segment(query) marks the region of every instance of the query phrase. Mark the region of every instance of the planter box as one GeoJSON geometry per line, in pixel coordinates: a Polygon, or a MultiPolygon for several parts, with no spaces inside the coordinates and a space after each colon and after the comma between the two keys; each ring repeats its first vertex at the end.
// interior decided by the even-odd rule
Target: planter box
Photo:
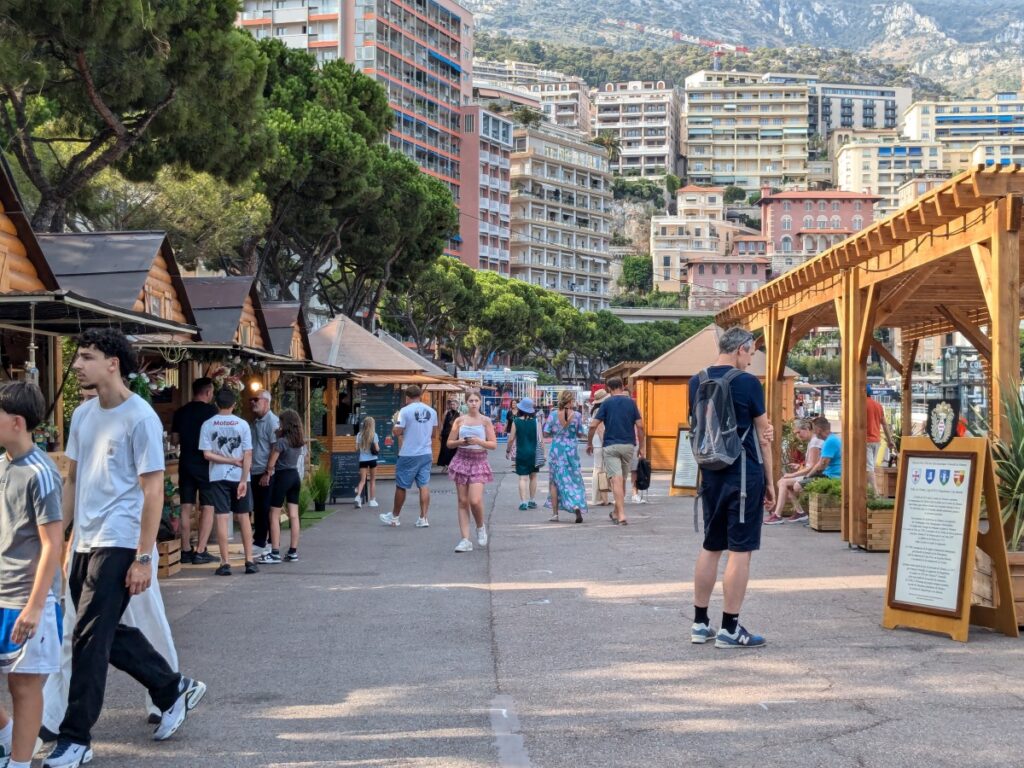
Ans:
{"type": "Polygon", "coordinates": [[[1010,571],[1011,586],[1018,625],[1024,627],[1024,552],[1008,552],[1008,556],[1010,571]]]}
{"type": "Polygon", "coordinates": [[[157,547],[159,555],[158,572],[158,578],[163,579],[177,574],[181,569],[181,548],[180,539],[176,539],[172,541],[162,542],[158,542],[157,547]]]}
{"type": "Polygon", "coordinates": [[[841,517],[842,511],[841,500],[833,496],[821,494],[809,494],[808,512],[810,528],[820,532],[837,532],[841,530],[841,517]]]}
{"type": "Polygon", "coordinates": [[[866,509],[867,531],[867,540],[864,549],[877,552],[889,552],[891,545],[894,509],[866,509]]]}
{"type": "Polygon", "coordinates": [[[875,482],[880,496],[891,498],[895,498],[897,489],[897,477],[898,469],[895,467],[875,467],[875,482]]]}

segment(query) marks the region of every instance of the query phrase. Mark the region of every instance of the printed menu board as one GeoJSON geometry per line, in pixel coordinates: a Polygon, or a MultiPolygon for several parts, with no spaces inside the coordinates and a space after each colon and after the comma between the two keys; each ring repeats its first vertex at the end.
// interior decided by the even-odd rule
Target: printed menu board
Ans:
{"type": "Polygon", "coordinates": [[[676,450],[672,482],[672,487],[679,488],[695,489],[697,484],[698,466],[694,457],[689,437],[689,432],[687,428],[680,427],[678,431],[676,450]]]}

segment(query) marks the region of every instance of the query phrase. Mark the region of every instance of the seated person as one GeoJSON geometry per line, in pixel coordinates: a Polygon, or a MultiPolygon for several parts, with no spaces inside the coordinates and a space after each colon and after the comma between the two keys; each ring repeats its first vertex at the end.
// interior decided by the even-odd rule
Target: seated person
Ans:
{"type": "Polygon", "coordinates": [[[783,475],[778,482],[777,503],[774,511],[765,519],[765,524],[777,524],[785,521],[781,514],[787,501],[793,504],[794,516],[789,520],[802,520],[808,515],[799,505],[800,483],[812,470],[819,460],[823,441],[813,433],[810,421],[802,419],[796,421],[795,430],[797,437],[807,445],[806,452],[802,457],[802,462],[794,467],[792,471],[783,475]]]}
{"type": "MultiPolygon", "coordinates": [[[[789,492],[796,514],[788,520],[792,522],[805,519],[808,515],[799,505],[798,497],[809,480],[818,477],[837,479],[842,478],[841,443],[839,436],[831,433],[831,425],[828,419],[819,416],[810,421],[814,436],[820,443],[820,454],[808,471],[793,479],[789,492]]],[[[768,519],[766,523],[781,522],[768,519]]],[[[810,443],[807,452],[811,453],[810,443]]],[[[777,509],[781,509],[781,505],[777,505],[777,509]]]]}

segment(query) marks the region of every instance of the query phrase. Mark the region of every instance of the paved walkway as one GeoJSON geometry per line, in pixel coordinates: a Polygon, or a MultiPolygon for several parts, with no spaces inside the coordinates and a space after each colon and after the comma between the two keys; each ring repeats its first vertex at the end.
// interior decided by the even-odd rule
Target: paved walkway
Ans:
{"type": "MultiPolygon", "coordinates": [[[[688,643],[692,566],[698,545],[688,500],[667,498],[667,477],[656,476],[649,505],[629,507],[630,527],[610,526],[606,509],[595,510],[583,525],[546,523],[546,511],[518,512],[515,476],[500,474],[486,496],[492,544],[485,550],[456,555],[455,495],[447,478],[435,476],[430,529],[415,529],[415,509],[408,504],[399,529],[384,529],[373,510],[345,507],[304,534],[300,563],[264,567],[261,575],[220,578],[192,569],[163,583],[164,594],[185,671],[207,681],[210,693],[173,740],[160,745],[148,740],[141,690],[119,672],[111,671],[106,707],[95,734],[96,766],[375,766],[535,768],[731,766],[870,767],[1019,765],[1024,748],[1023,642],[975,630],[968,645],[920,633],[879,629],[887,555],[850,550],[837,537],[790,525],[766,529],[742,621],[771,642],[765,650],[728,652],[688,643]]],[[[382,510],[389,506],[393,485],[380,483],[382,510]]],[[[722,606],[717,594],[712,605],[716,622],[722,606]]]]}

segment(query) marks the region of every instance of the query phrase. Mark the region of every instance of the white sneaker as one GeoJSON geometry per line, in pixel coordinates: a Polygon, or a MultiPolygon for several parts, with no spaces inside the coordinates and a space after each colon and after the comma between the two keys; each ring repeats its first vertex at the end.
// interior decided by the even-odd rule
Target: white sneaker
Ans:
{"type": "Polygon", "coordinates": [[[477,537],[478,546],[482,547],[486,547],[488,542],[488,535],[485,526],[477,529],[478,539],[477,537]]]}
{"type": "Polygon", "coordinates": [[[153,736],[153,740],[162,741],[168,739],[178,730],[185,719],[187,712],[195,707],[205,695],[206,687],[204,683],[183,676],[179,685],[179,695],[174,704],[167,710],[162,713],[160,723],[155,730],[153,736]]]}
{"type": "Polygon", "coordinates": [[[357,509],[361,508],[362,504],[362,500],[361,495],[358,495],[354,497],[354,504],[356,509],[357,509]]]}
{"type": "Polygon", "coordinates": [[[415,527],[420,528],[429,528],[429,523],[427,518],[419,517],[415,523],[415,527]]]}
{"type": "Polygon", "coordinates": [[[470,552],[473,550],[473,546],[471,542],[467,539],[463,538],[455,547],[455,552],[458,553],[470,552]]]}
{"type": "Polygon", "coordinates": [[[370,499],[368,505],[371,508],[377,508],[379,505],[376,499],[370,499]]]}
{"type": "Polygon", "coordinates": [[[400,519],[395,516],[390,512],[379,514],[379,518],[382,524],[386,526],[398,527],[400,524],[400,519]]]}
{"type": "Polygon", "coordinates": [[[631,498],[631,502],[635,504],[638,504],[642,502],[642,499],[640,495],[636,494],[634,494],[631,498]]]}
{"type": "Polygon", "coordinates": [[[89,747],[66,740],[60,739],[43,762],[43,768],[76,768],[92,761],[93,753],[89,747]]]}
{"type": "Polygon", "coordinates": [[[259,558],[265,555],[269,555],[272,551],[272,547],[269,543],[262,547],[255,546],[254,544],[252,550],[253,560],[259,562],[259,558]]]}

